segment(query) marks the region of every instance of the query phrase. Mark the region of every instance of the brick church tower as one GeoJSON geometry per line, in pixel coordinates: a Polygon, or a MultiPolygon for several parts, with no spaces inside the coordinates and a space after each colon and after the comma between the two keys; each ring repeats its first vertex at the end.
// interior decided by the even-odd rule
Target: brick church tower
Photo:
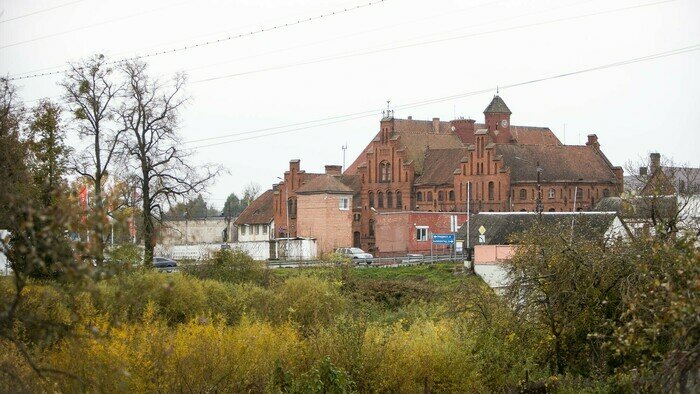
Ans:
{"type": "Polygon", "coordinates": [[[485,119],[485,125],[494,142],[499,143],[509,143],[513,142],[513,137],[510,130],[510,116],[512,113],[498,94],[494,96],[491,102],[484,111],[485,119]]]}

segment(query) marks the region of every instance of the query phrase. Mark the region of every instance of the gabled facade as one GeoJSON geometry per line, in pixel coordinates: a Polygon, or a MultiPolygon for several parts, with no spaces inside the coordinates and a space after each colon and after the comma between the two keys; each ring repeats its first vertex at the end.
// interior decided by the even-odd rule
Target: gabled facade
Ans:
{"type": "Polygon", "coordinates": [[[266,241],[274,238],[274,215],[272,211],[273,205],[273,190],[267,190],[252,202],[239,216],[234,222],[238,230],[237,242],[243,242],[266,241]]]}
{"type": "Polygon", "coordinates": [[[359,247],[376,252],[376,215],[385,212],[409,211],[448,212],[468,211],[476,212],[495,211],[535,211],[539,208],[546,212],[583,211],[592,209],[598,200],[604,197],[619,195],[623,189],[621,167],[613,166],[602,152],[596,135],[591,133],[585,146],[565,146],[547,127],[511,126],[511,110],[497,94],[484,111],[484,124],[462,118],[446,122],[436,118],[428,121],[395,118],[390,110],[381,121],[379,132],[344,174],[359,176],[361,182],[359,208],[359,247]]]}

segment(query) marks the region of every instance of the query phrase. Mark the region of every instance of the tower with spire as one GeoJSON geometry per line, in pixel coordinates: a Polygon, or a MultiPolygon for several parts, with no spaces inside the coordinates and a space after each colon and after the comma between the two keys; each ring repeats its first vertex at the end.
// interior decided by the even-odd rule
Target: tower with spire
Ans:
{"type": "Polygon", "coordinates": [[[484,111],[485,119],[485,125],[493,139],[497,143],[511,143],[513,138],[510,129],[510,116],[512,113],[501,97],[497,93],[484,111]]]}

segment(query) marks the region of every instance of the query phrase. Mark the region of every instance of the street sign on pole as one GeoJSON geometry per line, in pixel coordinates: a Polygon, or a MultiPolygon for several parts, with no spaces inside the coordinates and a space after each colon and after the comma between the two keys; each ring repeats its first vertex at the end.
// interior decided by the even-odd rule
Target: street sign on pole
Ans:
{"type": "Polygon", "coordinates": [[[451,215],[450,217],[451,229],[450,231],[454,233],[458,231],[458,224],[457,215],[451,215]]]}
{"type": "Polygon", "coordinates": [[[453,234],[433,234],[433,243],[436,244],[454,244],[455,242],[455,235],[453,234]]]}

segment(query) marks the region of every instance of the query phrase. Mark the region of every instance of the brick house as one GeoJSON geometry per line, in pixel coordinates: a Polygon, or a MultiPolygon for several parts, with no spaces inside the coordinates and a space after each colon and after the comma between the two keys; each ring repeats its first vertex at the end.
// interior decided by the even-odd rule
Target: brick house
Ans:
{"type": "Polygon", "coordinates": [[[343,182],[350,180],[340,174],[341,166],[326,166],[326,173],[316,177],[296,190],[297,200],[297,211],[296,228],[297,236],[305,238],[317,238],[317,247],[320,254],[332,253],[334,249],[351,245],[353,241],[353,202],[354,190],[343,182]]]}
{"type": "Polygon", "coordinates": [[[357,175],[361,178],[360,241],[359,247],[373,251],[377,247],[375,226],[378,214],[385,212],[409,211],[447,212],[467,210],[467,199],[471,212],[494,211],[535,211],[539,201],[544,211],[573,211],[590,210],[600,198],[620,194],[623,188],[621,167],[613,166],[602,152],[596,134],[589,135],[587,143],[582,146],[563,145],[549,128],[511,125],[511,111],[497,94],[484,111],[484,124],[478,124],[472,119],[458,119],[446,122],[434,117],[431,121],[395,118],[390,110],[380,122],[380,131],[345,172],[346,175],[357,175]]]}
{"type": "Polygon", "coordinates": [[[444,245],[433,245],[430,234],[444,234],[451,233],[451,216],[456,214],[458,223],[464,223],[468,216],[466,212],[456,213],[417,211],[378,212],[375,232],[376,248],[382,255],[405,255],[409,253],[418,253],[428,255],[432,251],[439,253],[446,250],[444,245]]]}
{"type": "Polygon", "coordinates": [[[465,212],[468,205],[472,212],[536,211],[538,207],[547,212],[585,211],[593,208],[599,199],[620,194],[623,190],[623,173],[621,167],[613,166],[602,152],[596,134],[589,135],[586,144],[581,146],[563,145],[549,128],[511,125],[511,111],[497,94],[484,111],[484,123],[462,118],[450,121],[432,120],[397,119],[387,110],[379,125],[379,131],[353,163],[341,174],[338,166],[327,166],[324,174],[301,171],[299,160],[292,160],[280,183],[273,186],[273,208],[276,237],[297,236],[300,217],[299,206],[299,190],[319,177],[330,175],[352,190],[352,245],[373,252],[383,252],[378,243],[377,231],[397,233],[385,227],[377,228],[380,214],[394,212],[465,212]]]}

